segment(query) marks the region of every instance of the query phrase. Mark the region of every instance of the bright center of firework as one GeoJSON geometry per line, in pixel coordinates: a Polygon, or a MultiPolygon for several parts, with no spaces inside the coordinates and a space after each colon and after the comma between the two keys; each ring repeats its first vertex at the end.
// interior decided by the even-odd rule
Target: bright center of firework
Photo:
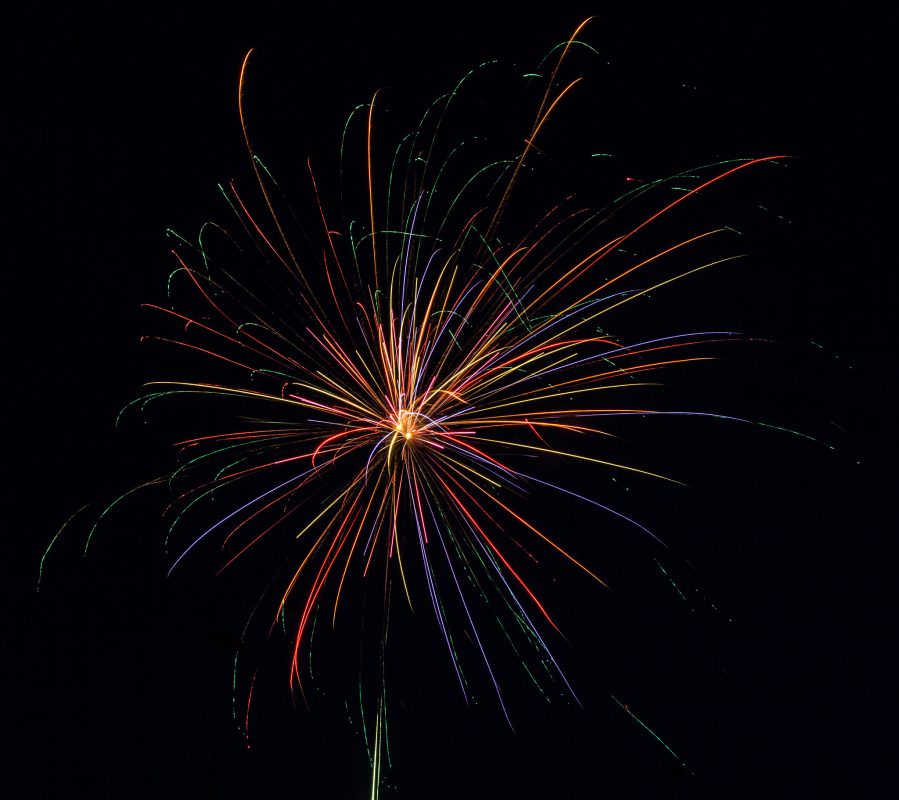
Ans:
{"type": "Polygon", "coordinates": [[[394,421],[394,429],[407,440],[411,440],[416,433],[416,415],[406,412],[400,412],[396,417],[394,421]]]}

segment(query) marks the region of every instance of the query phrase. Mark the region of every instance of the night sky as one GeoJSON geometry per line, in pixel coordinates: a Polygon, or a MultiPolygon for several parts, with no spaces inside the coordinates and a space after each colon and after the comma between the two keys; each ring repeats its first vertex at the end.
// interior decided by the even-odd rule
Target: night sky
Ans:
{"type": "MultiPolygon", "coordinates": [[[[633,178],[646,181],[718,159],[783,154],[793,157],[786,168],[729,188],[715,213],[746,227],[749,259],[639,307],[651,330],[722,324],[775,343],[738,347],[714,370],[671,375],[672,398],[802,431],[818,443],[766,429],[694,422],[622,427],[617,454],[685,481],[679,488],[570,470],[563,476],[645,521],[669,546],[664,552],[615,527],[589,553],[616,591],[599,591],[561,562],[549,563],[540,587],[568,637],[553,645],[582,703],[544,700],[528,682],[509,677],[507,695],[514,732],[487,691],[466,708],[429,615],[398,612],[392,647],[391,759],[382,797],[771,798],[869,796],[895,783],[896,645],[893,508],[895,258],[887,240],[894,223],[885,20],[823,19],[752,10],[660,15],[546,7],[538,14],[440,10],[407,12],[298,11],[287,4],[233,13],[64,11],[44,21],[10,99],[17,205],[36,226],[6,292],[9,424],[16,453],[7,459],[6,539],[13,624],[4,644],[13,714],[4,727],[15,762],[27,766],[7,797],[254,797],[367,798],[369,770],[360,734],[344,709],[344,678],[357,667],[324,660],[312,710],[290,703],[287,645],[250,642],[260,668],[250,750],[231,720],[231,655],[267,564],[258,560],[227,580],[213,579],[214,558],[202,556],[168,580],[160,496],[140,500],[99,530],[91,555],[80,557],[89,523],[77,525],[48,557],[40,593],[34,592],[41,554],[67,515],[173,467],[166,423],[113,429],[118,411],[166,368],[167,351],[138,343],[157,323],[139,304],[159,301],[173,264],[164,230],[194,235],[202,222],[229,214],[215,184],[252,178],[236,112],[237,75],[246,50],[257,48],[249,91],[255,144],[290,196],[307,196],[306,157],[330,180],[345,116],[380,88],[388,115],[416,114],[474,64],[495,57],[529,70],[591,12],[599,14],[584,36],[600,53],[583,61],[584,91],[546,146],[560,183],[600,204],[633,178]],[[614,156],[600,183],[578,173],[567,154],[587,148],[614,156]],[[678,754],[677,760],[612,699],[622,701],[678,754]]],[[[540,502],[533,514],[565,540],[601,528],[591,511],[540,502]]],[[[622,314],[621,333],[640,330],[641,320],[622,314]]]]}

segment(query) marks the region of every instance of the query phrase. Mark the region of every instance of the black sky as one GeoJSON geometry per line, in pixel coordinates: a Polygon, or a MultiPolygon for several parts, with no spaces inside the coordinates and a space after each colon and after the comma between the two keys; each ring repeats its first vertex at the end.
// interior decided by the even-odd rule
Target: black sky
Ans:
{"type": "MultiPolygon", "coordinates": [[[[887,241],[894,217],[885,19],[809,17],[750,8],[716,13],[608,13],[599,8],[586,37],[600,52],[583,107],[597,109],[587,124],[570,128],[573,144],[615,154],[620,174],[648,179],[720,158],[783,153],[794,157],[782,180],[767,182],[749,270],[675,296],[702,317],[779,340],[764,357],[745,349],[719,374],[734,384],[717,396],[741,412],[811,433],[836,449],[774,434],[692,427],[636,436],[640,457],[679,470],[690,490],[637,487],[627,501],[672,545],[665,562],[688,597],[683,601],[656,568],[652,549],[610,545],[616,595],[546,582],[570,629],[564,660],[585,707],[546,703],[523,686],[512,686],[513,733],[489,699],[466,711],[441,660],[420,653],[434,645],[429,632],[396,644],[398,661],[425,665],[396,693],[391,781],[398,797],[785,797],[866,796],[895,784],[895,588],[892,534],[895,260],[887,241]],[[621,698],[681,756],[686,769],[613,702],[621,698]]],[[[241,628],[243,607],[198,564],[186,576],[166,581],[157,506],[147,503],[108,531],[87,560],[79,557],[83,530],[53,553],[40,594],[34,592],[40,555],[67,514],[165,468],[165,441],[113,431],[114,416],[165,363],[137,343],[153,324],[138,305],[158,298],[171,265],[164,229],[192,234],[203,221],[225,213],[214,184],[248,172],[236,110],[236,75],[247,48],[257,48],[252,87],[256,135],[281,179],[302,194],[306,156],[330,165],[346,113],[382,88],[391,107],[419,110],[471,66],[493,56],[529,67],[591,12],[547,6],[539,12],[301,10],[286,4],[233,12],[70,10],[49,15],[20,64],[10,97],[15,206],[36,226],[34,234],[9,233],[9,244],[26,244],[7,280],[10,425],[16,455],[8,461],[6,547],[12,556],[8,694],[14,701],[6,751],[27,768],[9,797],[262,797],[286,791],[317,798],[366,797],[367,768],[360,738],[339,711],[343,699],[323,698],[317,715],[291,708],[282,653],[265,653],[254,747],[247,752],[230,719],[230,649],[241,628]]],[[[590,524],[575,511],[542,509],[564,529],[590,524]]],[[[663,305],[656,318],[691,319],[663,305]]]]}

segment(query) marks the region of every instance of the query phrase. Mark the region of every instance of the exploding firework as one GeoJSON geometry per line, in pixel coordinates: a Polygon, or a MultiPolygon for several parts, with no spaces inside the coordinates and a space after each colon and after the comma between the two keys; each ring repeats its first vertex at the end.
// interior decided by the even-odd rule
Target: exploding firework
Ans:
{"type": "MultiPolygon", "coordinates": [[[[336,211],[311,162],[307,164],[315,225],[293,211],[254,146],[244,105],[252,54],[243,63],[238,87],[241,124],[257,182],[251,194],[233,182],[221,189],[232,213],[227,223],[206,223],[194,243],[172,233],[176,266],[168,281],[168,303],[146,306],[172,324],[170,333],[145,337],[173,347],[172,367],[203,377],[154,379],[125,412],[177,402],[184,413],[175,424],[193,431],[178,439],[179,463],[175,471],[142,485],[166,485],[174,495],[167,508],[170,575],[198,552],[219,548],[221,574],[281,547],[276,568],[249,619],[291,637],[290,684],[304,697],[315,625],[335,624],[350,595],[381,598],[366,605],[376,637],[374,699],[360,715],[374,720],[365,733],[372,763],[372,793],[380,786],[386,710],[384,655],[391,609],[397,602],[430,611],[462,695],[468,697],[475,663],[485,675],[503,715],[511,719],[493,652],[506,647],[538,687],[547,681],[576,696],[549,644],[562,631],[535,577],[564,563],[605,587],[601,570],[581,553],[583,543],[567,540],[534,518],[532,497],[552,497],[592,508],[599,517],[630,526],[637,536],[655,537],[640,521],[563,482],[564,464],[579,464],[671,483],[676,478],[605,455],[612,424],[622,416],[721,415],[656,407],[649,391],[663,372],[712,359],[716,348],[742,337],[721,330],[643,334],[625,313],[651,293],[741,256],[716,244],[733,240],[729,228],[669,224],[701,194],[778,156],[711,164],[636,187],[597,211],[566,195],[547,203],[542,138],[581,80],[565,71],[583,25],[524,80],[535,99],[512,148],[477,134],[457,136],[469,92],[496,65],[482,64],[429,106],[414,129],[390,144],[379,130],[380,97],[353,110],[342,134],[336,211]]],[[[250,677],[240,721],[246,733],[254,677],[250,677]]],[[[102,512],[93,530],[130,492],[102,512]]]]}

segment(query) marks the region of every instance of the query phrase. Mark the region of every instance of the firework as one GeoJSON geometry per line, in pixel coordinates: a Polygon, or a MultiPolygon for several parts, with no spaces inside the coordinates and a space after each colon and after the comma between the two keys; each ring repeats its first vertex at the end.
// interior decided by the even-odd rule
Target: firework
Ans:
{"type": "MultiPolygon", "coordinates": [[[[741,338],[731,331],[689,331],[650,336],[609,332],[647,294],[739,257],[711,245],[732,235],[728,229],[687,226],[673,235],[667,221],[717,184],[778,156],[713,164],[637,187],[599,211],[581,206],[570,196],[547,203],[539,179],[541,138],[581,79],[567,76],[566,63],[583,25],[526,80],[538,92],[514,149],[496,155],[487,140],[448,133],[468,90],[494,67],[482,64],[428,108],[416,128],[392,144],[379,136],[379,95],[350,114],[341,143],[340,206],[332,208],[311,162],[307,165],[315,226],[293,211],[254,146],[244,105],[251,55],[242,64],[239,87],[240,121],[257,182],[251,193],[233,183],[220,188],[232,213],[227,223],[206,223],[194,243],[172,233],[176,266],[169,279],[167,303],[146,306],[171,323],[171,332],[147,337],[181,351],[172,371],[193,370],[199,379],[159,376],[128,409],[155,407],[159,401],[184,401],[176,426],[194,430],[176,441],[181,461],[173,472],[143,485],[168,485],[174,496],[167,508],[170,575],[199,551],[220,550],[219,574],[239,567],[274,540],[281,547],[280,560],[250,619],[291,633],[290,685],[304,695],[310,644],[317,623],[335,625],[351,594],[381,597],[371,626],[378,630],[370,749],[373,795],[381,782],[386,707],[384,655],[390,610],[396,602],[430,609],[463,697],[469,695],[471,664],[479,662],[506,719],[511,719],[492,653],[509,647],[537,686],[547,681],[576,696],[548,642],[561,628],[533,576],[564,562],[604,587],[603,574],[582,553],[584,542],[567,541],[535,519],[529,498],[535,492],[590,506],[604,519],[619,519],[640,536],[654,536],[644,525],[556,478],[560,464],[583,464],[669,483],[674,477],[604,455],[607,426],[622,416],[704,413],[665,410],[638,398],[666,371],[713,358],[713,347],[741,338]],[[667,239],[647,252],[647,232],[661,226],[667,239]],[[620,227],[633,207],[644,213],[639,221],[620,227]]],[[[247,731],[253,678],[239,720],[247,731]]]]}

